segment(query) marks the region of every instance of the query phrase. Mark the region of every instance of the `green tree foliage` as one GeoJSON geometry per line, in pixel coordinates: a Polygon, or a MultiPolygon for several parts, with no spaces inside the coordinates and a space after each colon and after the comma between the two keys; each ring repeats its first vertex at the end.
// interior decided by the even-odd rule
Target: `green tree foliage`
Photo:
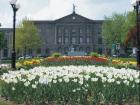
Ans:
{"type": "MultiPolygon", "coordinates": [[[[128,33],[130,30],[131,29],[135,26],[136,26],[136,13],[134,12],[128,12],[127,15],[126,20],[124,24],[124,38],[122,39],[125,39],[126,38],[128,33]]],[[[128,43],[130,45],[133,43],[128,43]]]]}
{"type": "Polygon", "coordinates": [[[124,44],[124,41],[128,32],[130,28],[134,27],[135,23],[135,13],[133,12],[127,12],[129,13],[119,14],[115,13],[110,17],[105,17],[105,22],[103,24],[102,29],[102,33],[104,41],[107,42],[107,45],[110,46],[114,43],[121,43],[121,45],[124,44]]]}
{"type": "Polygon", "coordinates": [[[127,30],[127,32],[128,32],[130,28],[134,27],[136,24],[136,14],[133,10],[132,12],[128,12],[126,18],[125,24],[124,24],[127,30]]]}
{"type": "Polygon", "coordinates": [[[18,28],[16,30],[16,48],[21,51],[24,51],[24,54],[26,54],[26,52],[28,49],[32,49],[37,50],[41,45],[41,38],[38,32],[37,28],[33,23],[33,22],[27,20],[23,20],[21,24],[19,24],[18,28]]]}

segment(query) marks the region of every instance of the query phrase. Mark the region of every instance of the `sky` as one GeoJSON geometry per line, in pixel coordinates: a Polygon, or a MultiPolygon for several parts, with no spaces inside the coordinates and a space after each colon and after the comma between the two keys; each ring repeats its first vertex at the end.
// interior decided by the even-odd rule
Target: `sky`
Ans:
{"type": "MultiPolygon", "coordinates": [[[[81,15],[90,19],[97,20],[103,20],[104,18],[104,16],[111,16],[113,12],[118,13],[122,13],[133,10],[133,8],[131,4],[131,0],[17,0],[17,5],[18,3],[20,4],[20,8],[17,12],[17,24],[21,22],[23,20],[21,19],[27,18],[33,20],[53,20],[58,19],[67,15],[71,14],[73,11],[73,4],[75,4],[76,8],[76,13],[81,15]]],[[[9,2],[9,0],[0,0],[0,22],[2,26],[1,27],[9,28],[12,27],[13,17],[13,11],[11,6],[9,2]]]]}

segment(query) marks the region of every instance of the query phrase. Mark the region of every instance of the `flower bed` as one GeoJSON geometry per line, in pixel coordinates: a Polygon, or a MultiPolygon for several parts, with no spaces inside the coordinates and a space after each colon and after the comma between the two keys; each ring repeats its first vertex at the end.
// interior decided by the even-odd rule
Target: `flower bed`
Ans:
{"type": "Polygon", "coordinates": [[[108,61],[108,59],[106,58],[101,57],[87,56],[66,56],[57,58],[52,57],[48,57],[46,60],[46,61],[53,62],[58,62],[72,60],[86,60],[90,61],[91,59],[91,61],[102,62],[107,63],[108,61]]]}
{"type": "Polygon", "coordinates": [[[6,97],[19,103],[24,103],[27,105],[31,104],[32,105],[37,105],[46,103],[51,103],[64,104],[75,105],[76,103],[82,105],[89,104],[87,105],[93,104],[97,104],[97,105],[101,102],[105,103],[106,104],[112,103],[113,104],[117,103],[121,104],[123,100],[127,101],[132,98],[137,97],[135,98],[139,97],[139,88],[140,78],[139,71],[134,70],[130,69],[117,69],[110,67],[106,67],[98,66],[100,67],[90,66],[63,66],[61,67],[36,67],[27,71],[23,69],[19,71],[9,71],[9,73],[7,73],[3,74],[1,79],[3,80],[2,91],[2,96],[6,97]]]}
{"type": "Polygon", "coordinates": [[[99,57],[83,56],[64,56],[62,57],[56,57],[58,58],[54,57],[50,57],[42,59],[33,59],[19,62],[15,65],[17,65],[17,68],[24,68],[26,69],[31,68],[42,65],[45,66],[57,66],[72,65],[107,65],[108,63],[108,59],[101,57],[103,58],[99,57]]]}
{"type": "Polygon", "coordinates": [[[133,66],[137,65],[137,62],[135,61],[128,61],[116,60],[112,60],[113,65],[114,64],[127,65],[135,65],[133,66]]]}
{"type": "Polygon", "coordinates": [[[98,66],[100,65],[109,66],[117,68],[127,68],[136,69],[136,61],[130,61],[132,60],[126,61],[125,61],[118,59],[114,59],[102,57],[86,56],[64,56],[62,57],[50,57],[41,59],[37,59],[23,60],[19,62],[16,63],[17,67],[17,69],[21,68],[28,69],[38,66],[47,66],[45,67],[54,66],[59,66],[74,65],[98,65],[98,66]]]}

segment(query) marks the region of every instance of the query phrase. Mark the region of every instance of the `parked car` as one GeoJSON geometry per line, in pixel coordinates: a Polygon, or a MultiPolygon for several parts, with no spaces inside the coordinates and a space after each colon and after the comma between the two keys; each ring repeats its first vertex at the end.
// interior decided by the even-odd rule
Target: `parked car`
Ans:
{"type": "Polygon", "coordinates": [[[130,54],[119,54],[119,56],[117,57],[127,58],[131,57],[128,55],[130,54]]]}
{"type": "Polygon", "coordinates": [[[19,59],[25,59],[23,58],[28,59],[33,58],[29,55],[24,56],[26,57],[22,56],[17,59],[21,60],[19,59]]]}
{"type": "Polygon", "coordinates": [[[111,56],[116,57],[118,56],[114,54],[114,55],[111,56]]]}

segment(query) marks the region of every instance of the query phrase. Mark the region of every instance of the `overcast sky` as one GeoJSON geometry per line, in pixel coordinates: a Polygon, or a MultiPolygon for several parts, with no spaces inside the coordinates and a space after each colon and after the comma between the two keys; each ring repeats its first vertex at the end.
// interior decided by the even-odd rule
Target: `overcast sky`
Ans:
{"type": "MultiPolygon", "coordinates": [[[[18,23],[24,18],[26,17],[31,19],[32,20],[54,20],[62,17],[72,13],[73,9],[73,2],[76,6],[76,13],[77,13],[88,18],[95,20],[99,20],[104,19],[104,16],[111,16],[111,15],[113,12],[122,13],[129,11],[130,11],[134,8],[131,5],[131,0],[18,0],[18,2],[21,6],[17,13],[17,19],[18,23]]],[[[12,20],[13,12],[8,0],[0,0],[0,22],[2,25],[2,27],[12,27],[12,20]]]]}

